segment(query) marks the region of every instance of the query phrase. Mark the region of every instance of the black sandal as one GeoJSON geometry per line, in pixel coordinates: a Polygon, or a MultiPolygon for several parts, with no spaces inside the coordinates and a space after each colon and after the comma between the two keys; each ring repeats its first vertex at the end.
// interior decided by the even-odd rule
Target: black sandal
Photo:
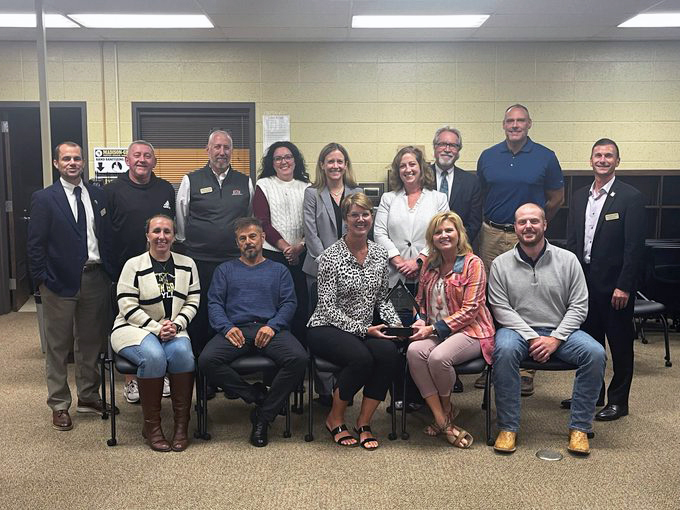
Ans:
{"type": "Polygon", "coordinates": [[[356,438],[350,434],[347,434],[341,437],[336,440],[335,436],[340,433],[348,430],[347,424],[342,424],[337,427],[331,430],[326,424],[326,428],[332,436],[334,442],[340,446],[349,447],[355,447],[359,444],[356,438]],[[356,441],[353,443],[344,443],[342,442],[350,439],[354,439],[356,441]]]}
{"type": "MultiPolygon", "coordinates": [[[[369,436],[370,437],[363,439],[365,440],[360,440],[360,446],[365,449],[370,451],[379,449],[379,445],[378,441],[375,437],[369,436]],[[378,446],[372,447],[367,447],[365,443],[374,442],[378,443],[378,446]]],[[[361,433],[368,432],[372,432],[370,425],[364,425],[358,428],[355,427],[354,430],[360,437],[361,433]]]]}

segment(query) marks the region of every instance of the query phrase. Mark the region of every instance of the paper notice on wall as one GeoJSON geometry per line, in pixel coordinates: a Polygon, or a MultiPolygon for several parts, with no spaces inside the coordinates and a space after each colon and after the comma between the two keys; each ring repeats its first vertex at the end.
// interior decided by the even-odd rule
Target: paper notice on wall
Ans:
{"type": "Polygon", "coordinates": [[[263,115],[263,153],[266,153],[270,145],[278,141],[290,141],[290,115],[263,115]]]}
{"type": "Polygon", "coordinates": [[[125,161],[125,157],[127,153],[127,148],[113,148],[107,147],[105,148],[95,148],[93,152],[94,156],[93,160],[95,172],[95,179],[101,179],[114,178],[123,173],[128,172],[128,167],[125,161]]]}

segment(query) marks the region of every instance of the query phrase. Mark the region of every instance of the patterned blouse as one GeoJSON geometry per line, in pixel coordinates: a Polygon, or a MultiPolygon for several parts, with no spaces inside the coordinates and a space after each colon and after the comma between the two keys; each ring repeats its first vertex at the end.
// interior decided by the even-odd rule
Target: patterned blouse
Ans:
{"type": "Polygon", "coordinates": [[[385,300],[389,292],[387,251],[373,241],[368,240],[368,253],[362,266],[349,250],[343,237],[324,251],[320,256],[318,276],[318,300],[316,308],[308,323],[308,327],[325,326],[332,326],[360,337],[365,337],[369,326],[372,324],[374,308],[378,308],[381,319],[390,325],[401,325],[401,322],[391,302],[385,300]]]}

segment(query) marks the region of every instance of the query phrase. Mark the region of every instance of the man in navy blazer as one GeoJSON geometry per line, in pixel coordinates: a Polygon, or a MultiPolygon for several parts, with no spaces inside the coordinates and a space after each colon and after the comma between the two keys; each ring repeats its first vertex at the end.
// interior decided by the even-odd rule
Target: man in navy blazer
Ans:
{"type": "MultiPolygon", "coordinates": [[[[617,144],[612,140],[604,138],[596,141],[592,148],[590,161],[594,174],[594,182],[574,193],[569,213],[567,228],[567,248],[576,254],[584,269],[589,292],[589,311],[582,328],[604,346],[606,337],[609,344],[614,374],[607,390],[607,405],[594,417],[601,421],[611,421],[628,414],[628,401],[633,374],[634,357],[633,346],[634,334],[633,317],[636,288],[644,246],[644,228],[645,222],[644,199],[639,191],[615,178],[615,171],[620,162],[620,154],[617,144]]],[[[604,405],[604,384],[599,399],[599,405],[604,405]]],[[[570,401],[564,401],[563,406],[568,408],[570,401]]]]}
{"type": "Polygon", "coordinates": [[[458,214],[463,221],[469,239],[472,244],[480,229],[482,220],[482,202],[480,185],[474,174],[469,173],[454,165],[462,149],[462,136],[459,130],[445,126],[436,131],[433,142],[435,161],[430,167],[436,176],[436,189],[447,194],[449,201],[449,209],[458,214]]]}
{"type": "Polygon", "coordinates": [[[46,342],[46,375],[48,390],[48,406],[53,410],[52,423],[54,428],[63,431],[72,429],[72,422],[68,410],[71,404],[71,395],[67,380],[67,359],[72,348],[76,365],[75,375],[78,395],[77,412],[103,414],[103,407],[99,392],[100,379],[98,357],[105,348],[107,335],[111,325],[110,290],[112,269],[110,221],[107,215],[105,194],[101,189],[85,184],[82,179],[84,161],[81,147],[72,142],[64,142],[55,147],[53,163],[59,172],[61,178],[50,186],[33,194],[31,205],[31,218],[28,230],[28,254],[30,271],[34,284],[40,291],[43,307],[46,342]]]}

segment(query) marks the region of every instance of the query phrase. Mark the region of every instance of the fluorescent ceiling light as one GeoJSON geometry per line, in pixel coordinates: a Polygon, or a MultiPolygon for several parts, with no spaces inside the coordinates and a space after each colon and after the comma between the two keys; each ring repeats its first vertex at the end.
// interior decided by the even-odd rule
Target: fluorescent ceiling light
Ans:
{"type": "MultiPolygon", "coordinates": [[[[0,27],[27,28],[35,28],[37,25],[36,17],[35,13],[0,13],[0,27]]],[[[77,24],[65,17],[59,14],[45,14],[45,28],[80,28],[77,24]]]]}
{"type": "Polygon", "coordinates": [[[176,14],[165,15],[149,14],[68,14],[69,17],[87,28],[112,28],[125,29],[156,28],[215,28],[209,19],[204,15],[176,14]]]}
{"type": "Polygon", "coordinates": [[[623,28],[640,27],[648,27],[652,28],[669,27],[680,27],[680,13],[650,13],[646,14],[639,14],[617,26],[623,28]]]}
{"type": "Polygon", "coordinates": [[[481,26],[489,17],[489,15],[356,15],[352,17],[352,28],[476,28],[481,26]]]}

